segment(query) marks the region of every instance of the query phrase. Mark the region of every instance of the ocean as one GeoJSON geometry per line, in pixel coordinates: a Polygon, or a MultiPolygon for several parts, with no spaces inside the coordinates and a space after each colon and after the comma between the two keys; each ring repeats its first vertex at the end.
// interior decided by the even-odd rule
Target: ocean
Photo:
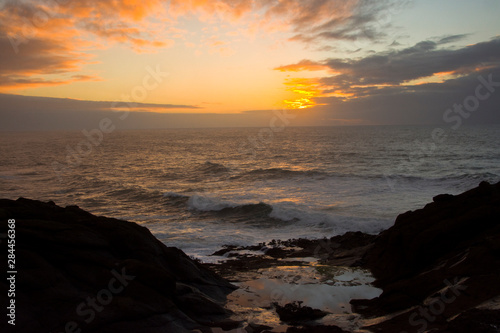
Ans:
{"type": "Polygon", "coordinates": [[[153,234],[168,246],[175,246],[204,261],[214,261],[210,254],[225,244],[248,245],[277,239],[329,237],[351,231],[377,233],[390,227],[399,213],[421,208],[436,195],[443,193],[457,194],[476,186],[482,181],[500,182],[500,125],[437,129],[427,126],[297,127],[274,132],[265,128],[136,130],[104,132],[0,132],[0,198],[16,199],[20,197],[54,202],[60,206],[77,205],[92,213],[136,222],[150,229],[153,234]]]}

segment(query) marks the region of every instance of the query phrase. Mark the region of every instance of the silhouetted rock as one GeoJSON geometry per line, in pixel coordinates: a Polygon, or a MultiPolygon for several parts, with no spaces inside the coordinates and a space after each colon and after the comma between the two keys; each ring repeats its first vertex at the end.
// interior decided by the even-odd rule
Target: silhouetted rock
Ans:
{"type": "Polygon", "coordinates": [[[305,325],[307,326],[297,327],[289,327],[286,332],[287,333],[349,333],[336,326],[328,325],[329,326],[321,325],[313,326],[309,326],[305,325]]]}
{"type": "Polygon", "coordinates": [[[438,331],[442,333],[467,333],[471,332],[480,333],[498,333],[500,330],[500,310],[485,310],[473,309],[464,312],[451,322],[448,328],[438,331]]]}
{"type": "MultiPolygon", "coordinates": [[[[16,329],[20,332],[82,332],[190,332],[194,329],[208,330],[209,326],[215,327],[234,328],[239,324],[227,320],[229,312],[223,308],[225,296],[235,288],[228,282],[189,258],[179,249],[165,246],[152,235],[149,230],[134,223],[92,215],[75,206],[63,208],[56,206],[53,202],[45,203],[20,198],[16,201],[0,199],[0,220],[16,219],[16,309],[16,329]]],[[[2,279],[0,286],[2,294],[7,294],[6,280],[2,279]]],[[[0,233],[6,233],[6,224],[2,223],[0,233]]]]}
{"type": "Polygon", "coordinates": [[[252,323],[249,323],[245,330],[248,333],[261,333],[268,330],[272,330],[273,328],[269,326],[265,325],[261,325],[252,323]]]}
{"type": "Polygon", "coordinates": [[[371,328],[375,331],[388,332],[404,330],[410,332],[434,328],[447,332],[450,327],[456,327],[459,320],[463,326],[468,321],[473,321],[475,316],[483,316],[482,311],[478,310],[465,317],[460,314],[500,294],[500,285],[497,280],[500,275],[500,183],[493,185],[483,182],[478,187],[456,196],[446,195],[435,196],[433,203],[427,204],[424,208],[399,215],[394,226],[380,234],[363,258],[366,267],[370,269],[376,278],[375,285],[383,289],[383,294],[374,300],[356,300],[351,302],[355,311],[370,316],[385,315],[405,310],[406,312],[371,328]]]}
{"type": "Polygon", "coordinates": [[[329,313],[323,311],[306,306],[301,306],[301,302],[293,302],[281,306],[277,303],[272,303],[275,308],[276,312],[281,320],[288,323],[294,324],[302,322],[307,321],[315,320],[324,317],[329,313]]]}

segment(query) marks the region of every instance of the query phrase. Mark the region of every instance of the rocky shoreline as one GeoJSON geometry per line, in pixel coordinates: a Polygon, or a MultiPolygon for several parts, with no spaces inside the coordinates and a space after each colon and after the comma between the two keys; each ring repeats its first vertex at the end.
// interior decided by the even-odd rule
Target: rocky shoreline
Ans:
{"type": "MultiPolygon", "coordinates": [[[[500,332],[500,183],[492,185],[484,182],[477,187],[459,195],[439,195],[424,208],[399,215],[394,226],[375,236],[354,232],[322,240],[301,239],[258,244],[250,247],[225,246],[213,255],[226,257],[220,264],[201,264],[186,256],[181,250],[163,245],[147,229],[130,222],[94,216],[74,206],[62,208],[53,204],[24,199],[0,201],[1,220],[16,219],[18,271],[17,292],[18,311],[16,328],[21,332],[97,332],[214,332],[232,331],[240,333],[275,332],[451,332],[500,332]],[[324,294],[309,300],[312,305],[336,290],[342,291],[349,304],[336,313],[302,303],[300,291],[314,287],[324,294]],[[279,281],[292,291],[287,297],[279,281]],[[371,299],[357,299],[356,295],[372,295],[371,299]],[[256,293],[270,287],[270,295],[256,293]],[[373,274],[373,279],[367,279],[368,273],[373,274]]],[[[7,284],[1,281],[2,293],[7,291],[7,284]]],[[[6,233],[6,225],[2,224],[1,233],[6,233]]]]}
{"type": "MultiPolygon", "coordinates": [[[[0,199],[0,216],[2,220],[16,219],[16,261],[17,265],[16,294],[17,311],[15,327],[9,326],[3,319],[0,331],[8,332],[38,332],[189,332],[198,328],[209,333],[212,326],[227,329],[238,327],[239,323],[228,320],[229,311],[224,308],[225,296],[235,289],[233,285],[188,257],[179,249],[165,246],[152,235],[148,229],[131,222],[95,216],[75,206],[59,207],[52,202],[46,203],[21,198],[15,201],[0,199]]],[[[7,285],[4,280],[0,284],[2,294],[7,293],[7,285]]],[[[1,233],[7,233],[6,224],[2,223],[1,233]]]]}

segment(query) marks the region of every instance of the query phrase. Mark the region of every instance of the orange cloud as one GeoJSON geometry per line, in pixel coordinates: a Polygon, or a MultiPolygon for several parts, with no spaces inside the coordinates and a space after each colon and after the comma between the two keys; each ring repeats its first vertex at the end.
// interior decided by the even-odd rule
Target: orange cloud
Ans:
{"type": "MultiPolygon", "coordinates": [[[[492,71],[499,66],[500,38],[495,38],[487,42],[483,42],[457,49],[448,49],[439,47],[452,37],[457,38],[464,38],[460,35],[449,37],[437,42],[431,41],[423,41],[404,49],[368,55],[363,58],[329,58],[320,62],[304,60],[298,63],[279,67],[274,69],[281,71],[308,71],[328,67],[335,75],[314,79],[305,79],[297,78],[285,81],[285,85],[292,91],[298,94],[304,95],[312,102],[305,105],[311,105],[318,101],[324,101],[329,97],[331,102],[346,101],[383,95],[390,96],[409,93],[432,86],[434,88],[458,82],[460,78],[472,77],[483,71],[492,71]]],[[[294,106],[302,106],[300,99],[294,106]]]]}
{"type": "Polygon", "coordinates": [[[323,88],[318,80],[318,79],[293,78],[285,80],[285,85],[287,86],[287,90],[292,92],[296,94],[297,98],[293,100],[284,100],[283,102],[291,108],[296,109],[304,109],[313,107],[318,105],[322,105],[315,102],[315,98],[323,97],[323,88]]]}
{"type": "MultiPolygon", "coordinates": [[[[35,84],[62,84],[72,80],[51,79],[53,74],[73,74],[82,70],[83,65],[88,64],[88,53],[94,50],[108,47],[114,43],[128,44],[135,52],[151,52],[174,44],[173,38],[185,39],[188,31],[173,27],[179,17],[192,15],[204,22],[222,23],[219,27],[237,25],[231,34],[247,35],[278,30],[299,33],[318,33],[353,15],[354,10],[358,4],[358,0],[336,1],[328,1],[282,0],[278,1],[260,0],[154,0],[147,1],[137,0],[80,0],[76,1],[60,0],[26,2],[22,1],[8,1],[0,13],[0,36],[4,47],[1,51],[6,62],[2,62],[7,69],[0,69],[0,75],[7,83],[6,74],[18,78],[18,82],[31,76],[38,76],[35,84]]],[[[218,38],[203,41],[209,53],[219,53],[224,56],[231,55],[235,52],[228,39],[218,38]]],[[[278,71],[322,70],[328,67],[311,62],[304,61],[298,64],[278,67],[278,71]]],[[[9,86],[15,81],[9,80],[9,86]]]]}
{"type": "Polygon", "coordinates": [[[211,21],[215,19],[219,19],[231,21],[235,21],[241,18],[245,14],[251,11],[254,7],[254,1],[248,0],[171,0],[168,12],[176,17],[188,14],[197,14],[198,17],[204,21],[211,21]]]}
{"type": "MultiPolygon", "coordinates": [[[[110,42],[129,43],[133,46],[140,47],[161,47],[171,45],[173,41],[167,40],[157,40],[158,33],[163,29],[163,25],[156,25],[145,20],[148,16],[156,16],[164,12],[162,0],[143,1],[131,0],[118,1],[114,0],[86,0],[74,1],[52,0],[54,1],[28,3],[20,2],[8,2],[0,14],[0,18],[3,23],[2,31],[8,32],[9,36],[19,41],[37,38],[48,39],[72,39],[78,48],[85,39],[89,43],[89,37],[95,36],[104,39],[104,45],[110,42]]],[[[98,47],[99,41],[94,39],[94,47],[98,47]]]]}
{"type": "Polygon", "coordinates": [[[274,19],[285,20],[290,27],[297,31],[314,31],[323,29],[334,24],[343,18],[351,15],[354,9],[358,4],[359,0],[333,1],[313,1],[293,0],[277,1],[266,13],[266,17],[271,20],[274,19]]]}
{"type": "Polygon", "coordinates": [[[293,64],[282,66],[275,68],[275,70],[285,72],[312,71],[327,70],[331,69],[327,65],[316,62],[309,60],[303,60],[295,64],[293,64]]]}
{"type": "Polygon", "coordinates": [[[286,100],[282,101],[291,108],[294,109],[304,109],[312,107],[316,105],[318,105],[311,100],[312,99],[304,98],[300,98],[292,101],[286,100]]]}
{"type": "Polygon", "coordinates": [[[55,9],[60,13],[73,15],[79,18],[85,19],[91,17],[98,19],[108,20],[112,18],[117,18],[139,22],[149,15],[155,12],[160,8],[162,8],[162,0],[150,0],[146,1],[136,0],[123,0],[119,1],[113,0],[80,0],[78,1],[65,1],[55,9]]]}
{"type": "Polygon", "coordinates": [[[77,81],[98,79],[95,75],[81,74],[71,76],[72,73],[79,72],[84,64],[89,62],[90,57],[83,53],[75,51],[71,40],[67,40],[36,38],[17,45],[15,40],[11,36],[0,30],[0,63],[2,63],[2,67],[0,67],[0,89],[5,90],[32,88],[45,86],[66,84],[77,81]],[[16,54],[16,45],[18,48],[16,54]]]}
{"type": "Polygon", "coordinates": [[[43,2],[7,2],[0,13],[0,60],[2,64],[0,71],[0,86],[2,90],[20,89],[44,86],[68,84],[72,82],[90,79],[94,80],[98,78],[92,73],[78,73],[89,61],[91,50],[106,47],[112,42],[128,44],[136,51],[142,52],[172,45],[175,41],[165,38],[158,40],[155,37],[163,25],[146,22],[146,16],[159,14],[164,3],[160,0],[155,0],[143,2],[136,0],[117,1],[113,0],[88,0],[72,1],[55,0],[43,2]]]}
{"type": "Polygon", "coordinates": [[[348,90],[340,89],[325,82],[322,78],[287,78],[284,83],[288,90],[296,94],[297,98],[293,100],[284,100],[283,102],[293,109],[304,109],[328,104],[317,102],[321,100],[321,99],[333,97],[341,101],[346,101],[358,98],[356,92],[351,89],[348,90]]]}

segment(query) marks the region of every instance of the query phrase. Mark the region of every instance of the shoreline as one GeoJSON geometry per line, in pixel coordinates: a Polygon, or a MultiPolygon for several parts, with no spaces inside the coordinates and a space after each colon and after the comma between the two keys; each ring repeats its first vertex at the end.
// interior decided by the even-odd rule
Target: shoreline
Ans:
{"type": "Polygon", "coordinates": [[[422,209],[400,214],[392,227],[377,235],[349,232],[341,236],[318,240],[300,239],[259,244],[245,247],[225,246],[213,255],[225,255],[228,259],[220,264],[200,264],[175,248],[168,247],[156,239],[149,230],[134,223],[95,216],[74,206],[62,207],[27,199],[0,200],[0,216],[4,219],[15,219],[18,234],[19,272],[26,271],[37,279],[19,275],[17,304],[28,303],[27,313],[18,313],[18,322],[27,322],[24,332],[65,331],[65,324],[73,322],[91,332],[102,332],[132,324],[136,332],[163,332],[168,326],[169,332],[212,332],[216,329],[241,333],[270,332],[365,332],[369,331],[412,332],[433,329],[437,332],[465,332],[470,328],[477,332],[494,332],[500,324],[500,287],[496,281],[500,271],[500,183],[491,185],[483,181],[478,187],[458,195],[439,195],[422,209]],[[76,308],[85,297],[96,296],[120,268],[137,279],[129,281],[131,288],[126,288],[100,311],[95,311],[90,323],[69,308],[76,308]],[[334,299],[329,295],[340,290],[351,296],[335,298],[344,302],[338,313],[332,313],[334,299]],[[299,321],[280,322],[276,309],[286,318],[286,311],[292,312],[299,321]],[[266,291],[252,299],[240,291],[253,289],[266,291]],[[307,300],[299,298],[317,291],[319,295],[307,300]],[[263,324],[272,314],[275,326],[263,324]],[[328,312],[323,317],[311,320],[319,311],[328,312]],[[256,310],[245,319],[250,307],[256,310]],[[329,300],[320,308],[322,297],[329,300]],[[42,304],[50,304],[41,310],[36,308],[42,304]]]}
{"type": "MultiPolygon", "coordinates": [[[[400,214],[397,218],[394,226],[375,236],[358,232],[349,232],[343,235],[321,240],[298,239],[246,247],[227,246],[213,254],[226,254],[229,258],[225,263],[205,265],[231,281],[246,282],[251,271],[256,279],[267,270],[279,270],[293,265],[297,267],[311,266],[311,261],[307,264],[301,263],[301,258],[314,259],[313,264],[324,282],[326,276],[335,281],[335,273],[328,275],[330,269],[339,268],[337,275],[345,276],[345,269],[369,270],[375,277],[372,285],[384,291],[372,299],[353,299],[349,301],[352,308],[351,323],[346,324],[338,314],[336,318],[342,327],[328,328],[332,330],[351,328],[342,332],[379,332],[413,332],[434,329],[438,332],[496,332],[500,321],[500,289],[495,281],[500,272],[500,257],[499,253],[500,235],[500,183],[493,185],[483,182],[479,186],[456,196],[445,194],[434,196],[433,201],[421,209],[400,214]]],[[[307,320],[302,323],[295,323],[306,332],[327,329],[317,322],[307,320]]],[[[296,292],[299,279],[289,284],[288,288],[296,292]]]]}
{"type": "Polygon", "coordinates": [[[380,295],[381,290],[372,286],[373,278],[370,272],[359,265],[365,250],[377,236],[365,234],[361,232],[349,232],[343,235],[318,240],[300,239],[278,241],[243,247],[227,246],[213,254],[227,256],[225,261],[215,264],[206,263],[202,265],[216,272],[240,288],[229,295],[226,307],[234,312],[233,319],[242,321],[255,332],[268,332],[272,327],[272,332],[284,332],[306,326],[310,326],[312,330],[325,329],[329,332],[362,332],[363,318],[349,310],[351,298],[365,296],[371,298],[380,295]],[[301,308],[311,308],[302,317],[300,321],[295,320],[297,308],[292,308],[291,320],[279,320],[286,317],[277,313],[283,307],[299,304],[301,308]],[[315,319],[314,311],[323,311],[325,315],[315,319]]]}

